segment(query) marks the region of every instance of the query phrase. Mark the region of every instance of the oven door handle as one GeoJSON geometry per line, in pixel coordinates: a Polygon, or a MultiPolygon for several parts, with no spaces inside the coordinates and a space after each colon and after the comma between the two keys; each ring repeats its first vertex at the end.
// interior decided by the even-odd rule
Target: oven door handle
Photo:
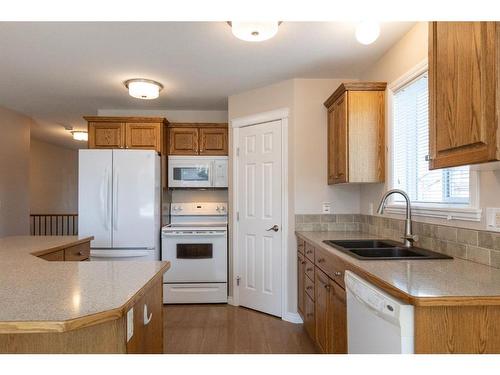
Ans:
{"type": "Polygon", "coordinates": [[[221,232],[205,233],[195,233],[191,232],[181,233],[174,233],[162,232],[163,237],[184,237],[188,236],[195,237],[220,236],[224,236],[228,233],[225,231],[219,231],[221,232]]]}

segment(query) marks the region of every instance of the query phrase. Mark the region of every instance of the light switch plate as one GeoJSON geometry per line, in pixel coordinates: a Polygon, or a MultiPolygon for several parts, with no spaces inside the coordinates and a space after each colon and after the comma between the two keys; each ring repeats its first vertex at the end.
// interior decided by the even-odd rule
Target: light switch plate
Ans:
{"type": "Polygon", "coordinates": [[[133,306],[127,313],[127,343],[133,337],[134,329],[134,315],[133,306]]]}
{"type": "Polygon", "coordinates": [[[487,229],[491,231],[500,231],[500,208],[486,208],[486,219],[487,229]]]}

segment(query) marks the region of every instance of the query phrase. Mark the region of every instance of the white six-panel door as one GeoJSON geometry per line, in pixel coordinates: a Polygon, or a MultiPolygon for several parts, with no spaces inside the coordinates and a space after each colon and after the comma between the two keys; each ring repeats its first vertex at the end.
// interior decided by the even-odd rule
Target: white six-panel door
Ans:
{"type": "Polygon", "coordinates": [[[282,222],[282,138],[281,120],[264,123],[240,128],[238,138],[239,150],[238,161],[238,176],[236,189],[238,189],[238,250],[239,267],[238,274],[240,278],[239,289],[239,304],[257,310],[281,317],[282,291],[282,234],[281,230],[282,222]],[[277,231],[271,230],[272,226],[277,226],[277,231]]]}

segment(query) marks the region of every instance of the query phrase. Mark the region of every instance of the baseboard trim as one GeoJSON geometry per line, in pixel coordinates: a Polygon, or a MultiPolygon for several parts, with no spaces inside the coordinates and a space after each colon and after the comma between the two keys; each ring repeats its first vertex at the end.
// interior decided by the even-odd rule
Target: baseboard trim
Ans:
{"type": "Polygon", "coordinates": [[[298,313],[286,312],[285,312],[282,317],[282,320],[293,323],[297,324],[301,324],[304,322],[298,313]]]}
{"type": "Polygon", "coordinates": [[[228,296],[227,303],[230,305],[237,306],[234,302],[233,298],[232,296],[228,296]]]}

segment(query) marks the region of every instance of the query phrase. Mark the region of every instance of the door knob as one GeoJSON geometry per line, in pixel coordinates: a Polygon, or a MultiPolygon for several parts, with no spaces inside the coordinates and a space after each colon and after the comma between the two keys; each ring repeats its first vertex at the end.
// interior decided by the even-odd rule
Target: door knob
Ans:
{"type": "Polygon", "coordinates": [[[277,225],[273,225],[272,227],[266,230],[267,231],[271,231],[271,230],[275,232],[278,232],[279,228],[279,226],[277,225]]]}

